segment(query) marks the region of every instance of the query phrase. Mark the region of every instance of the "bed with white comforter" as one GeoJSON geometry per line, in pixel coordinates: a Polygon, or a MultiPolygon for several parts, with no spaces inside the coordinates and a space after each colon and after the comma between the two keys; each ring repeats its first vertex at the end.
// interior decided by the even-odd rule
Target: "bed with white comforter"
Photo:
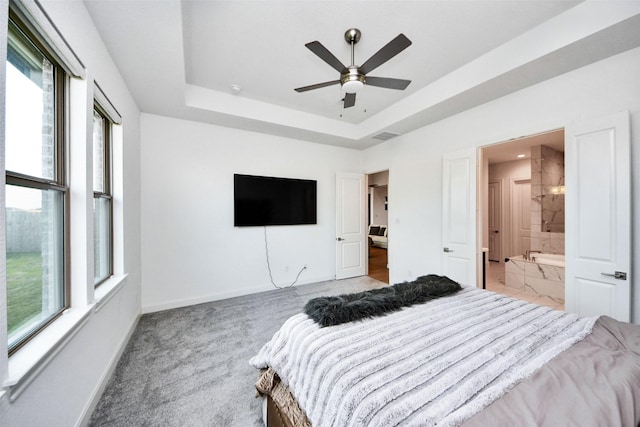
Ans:
{"type": "MultiPolygon", "coordinates": [[[[250,362],[256,368],[265,370],[266,375],[275,373],[302,411],[304,422],[316,426],[391,426],[460,425],[495,402],[525,379],[530,377],[553,359],[590,335],[597,320],[544,307],[474,288],[464,288],[458,293],[406,308],[386,316],[322,328],[303,313],[291,317],[250,362]]],[[[631,375],[640,382],[640,355],[629,349],[631,375]]],[[[640,408],[640,390],[631,390],[630,404],[640,408]]],[[[640,409],[631,408],[631,420],[636,418],[640,409]]],[[[636,351],[640,354],[640,336],[639,332],[636,351]]]]}

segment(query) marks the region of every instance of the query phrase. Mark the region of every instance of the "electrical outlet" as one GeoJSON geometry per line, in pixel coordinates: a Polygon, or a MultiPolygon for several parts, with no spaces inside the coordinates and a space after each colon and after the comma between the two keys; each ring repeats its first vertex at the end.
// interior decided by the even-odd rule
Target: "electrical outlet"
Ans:
{"type": "Polygon", "coordinates": [[[289,266],[285,266],[284,271],[287,272],[289,271],[289,266]]]}

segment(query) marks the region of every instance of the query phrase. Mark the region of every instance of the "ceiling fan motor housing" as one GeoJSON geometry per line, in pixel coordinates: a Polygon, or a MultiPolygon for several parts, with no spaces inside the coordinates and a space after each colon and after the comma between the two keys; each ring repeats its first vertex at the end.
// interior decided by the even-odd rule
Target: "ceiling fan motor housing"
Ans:
{"type": "Polygon", "coordinates": [[[360,72],[358,66],[352,65],[343,71],[341,75],[341,83],[343,91],[347,93],[355,93],[362,88],[366,81],[365,75],[360,72]]]}

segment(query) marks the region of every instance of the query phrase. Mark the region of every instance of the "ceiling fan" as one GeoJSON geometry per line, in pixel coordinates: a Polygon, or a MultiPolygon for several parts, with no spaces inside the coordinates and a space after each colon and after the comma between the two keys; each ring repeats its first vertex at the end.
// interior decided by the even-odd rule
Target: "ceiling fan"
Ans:
{"type": "Polygon", "coordinates": [[[354,64],[354,47],[361,37],[361,31],[353,27],[345,32],[345,39],[351,46],[351,65],[347,67],[340,62],[333,54],[318,41],[309,42],[305,46],[340,73],[340,79],[297,88],[296,92],[303,92],[329,86],[340,83],[345,94],[343,107],[347,108],[355,106],[356,93],[366,84],[372,86],[401,90],[405,89],[412,81],[392,78],[367,76],[367,74],[395,56],[411,45],[411,41],[404,35],[400,34],[383,47],[362,65],[358,66],[354,64]]]}

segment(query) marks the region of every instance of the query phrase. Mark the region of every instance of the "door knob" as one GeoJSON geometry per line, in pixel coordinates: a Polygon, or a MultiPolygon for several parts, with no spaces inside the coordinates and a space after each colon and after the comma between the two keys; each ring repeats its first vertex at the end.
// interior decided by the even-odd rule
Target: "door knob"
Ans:
{"type": "Polygon", "coordinates": [[[344,241],[345,239],[341,237],[339,237],[335,240],[340,241],[344,241]]]}
{"type": "Polygon", "coordinates": [[[447,253],[454,252],[453,250],[447,247],[445,247],[444,246],[443,251],[447,253]]]}

